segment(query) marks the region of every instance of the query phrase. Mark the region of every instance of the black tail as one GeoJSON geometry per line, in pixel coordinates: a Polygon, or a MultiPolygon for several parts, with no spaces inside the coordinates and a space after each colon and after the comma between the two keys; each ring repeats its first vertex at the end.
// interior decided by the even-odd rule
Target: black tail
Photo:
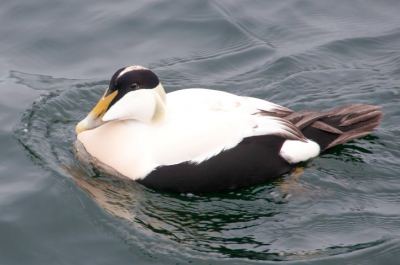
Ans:
{"type": "Polygon", "coordinates": [[[284,118],[290,121],[308,138],[316,142],[320,145],[322,151],[332,147],[369,134],[379,125],[383,114],[380,110],[379,106],[358,104],[354,105],[347,105],[328,111],[321,112],[315,111],[303,111],[292,113],[284,118]]]}

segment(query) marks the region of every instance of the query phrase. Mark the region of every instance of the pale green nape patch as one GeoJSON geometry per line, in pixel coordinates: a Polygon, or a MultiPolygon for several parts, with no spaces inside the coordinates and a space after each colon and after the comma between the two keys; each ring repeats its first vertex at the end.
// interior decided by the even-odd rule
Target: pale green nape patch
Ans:
{"type": "Polygon", "coordinates": [[[154,114],[151,120],[151,121],[153,125],[157,125],[161,123],[164,120],[166,108],[166,94],[164,89],[160,82],[159,85],[153,90],[157,93],[155,93],[156,105],[154,112],[154,114]]]}
{"type": "Polygon", "coordinates": [[[155,88],[154,89],[160,97],[165,105],[166,103],[166,94],[164,89],[161,83],[159,83],[159,85],[155,88]]]}

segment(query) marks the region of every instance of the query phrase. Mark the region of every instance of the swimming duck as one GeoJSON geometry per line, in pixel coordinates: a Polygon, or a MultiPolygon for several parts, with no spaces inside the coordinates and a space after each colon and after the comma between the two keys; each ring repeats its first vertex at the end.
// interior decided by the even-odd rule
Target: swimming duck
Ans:
{"type": "Polygon", "coordinates": [[[77,138],[83,145],[88,153],[102,163],[114,169],[119,173],[152,189],[178,193],[199,193],[227,191],[261,183],[276,178],[289,171],[299,163],[317,156],[323,151],[336,145],[370,134],[379,123],[383,114],[378,106],[360,104],[343,106],[327,111],[296,111],[256,98],[239,96],[225,92],[198,88],[179,90],[166,94],[162,85],[155,73],[147,68],[139,66],[130,66],[119,69],[112,77],[109,86],[93,110],[76,126],[77,138]]]}

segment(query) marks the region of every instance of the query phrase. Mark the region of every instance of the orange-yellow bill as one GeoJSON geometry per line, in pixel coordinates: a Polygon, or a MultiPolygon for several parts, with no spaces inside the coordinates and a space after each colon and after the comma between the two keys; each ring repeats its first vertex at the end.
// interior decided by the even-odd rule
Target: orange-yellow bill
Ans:
{"type": "Polygon", "coordinates": [[[113,99],[115,98],[118,92],[117,90],[106,97],[105,96],[108,90],[108,88],[102,97],[94,108],[87,116],[87,117],[77,124],[76,129],[76,133],[78,134],[84,131],[93,129],[99,126],[104,123],[102,119],[108,108],[113,99]]]}

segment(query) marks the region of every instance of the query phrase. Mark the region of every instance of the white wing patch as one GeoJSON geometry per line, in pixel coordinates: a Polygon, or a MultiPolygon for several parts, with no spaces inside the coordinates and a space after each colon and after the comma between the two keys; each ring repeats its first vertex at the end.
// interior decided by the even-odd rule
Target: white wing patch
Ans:
{"type": "Polygon", "coordinates": [[[249,114],[250,115],[256,115],[263,111],[265,112],[276,113],[276,112],[288,115],[294,111],[270,102],[255,98],[238,96],[227,92],[198,88],[193,88],[191,89],[187,89],[175,91],[167,94],[168,96],[168,104],[179,107],[190,109],[194,108],[198,110],[202,109],[218,111],[231,111],[249,114]]]}
{"type": "Polygon", "coordinates": [[[309,140],[305,144],[305,142],[290,140],[286,140],[283,145],[280,151],[280,156],[290,163],[293,164],[306,161],[319,155],[320,151],[320,146],[315,142],[311,140],[309,140]]]}
{"type": "Polygon", "coordinates": [[[184,89],[167,94],[167,117],[162,126],[158,128],[158,136],[154,137],[158,139],[153,146],[153,152],[156,163],[170,165],[185,162],[199,163],[212,157],[223,151],[234,147],[247,137],[263,135],[275,135],[292,140],[306,141],[301,132],[290,122],[281,118],[268,116],[264,113],[258,115],[259,111],[272,112],[291,113],[292,111],[278,105],[258,99],[238,96],[226,92],[204,89],[184,89]]]}

